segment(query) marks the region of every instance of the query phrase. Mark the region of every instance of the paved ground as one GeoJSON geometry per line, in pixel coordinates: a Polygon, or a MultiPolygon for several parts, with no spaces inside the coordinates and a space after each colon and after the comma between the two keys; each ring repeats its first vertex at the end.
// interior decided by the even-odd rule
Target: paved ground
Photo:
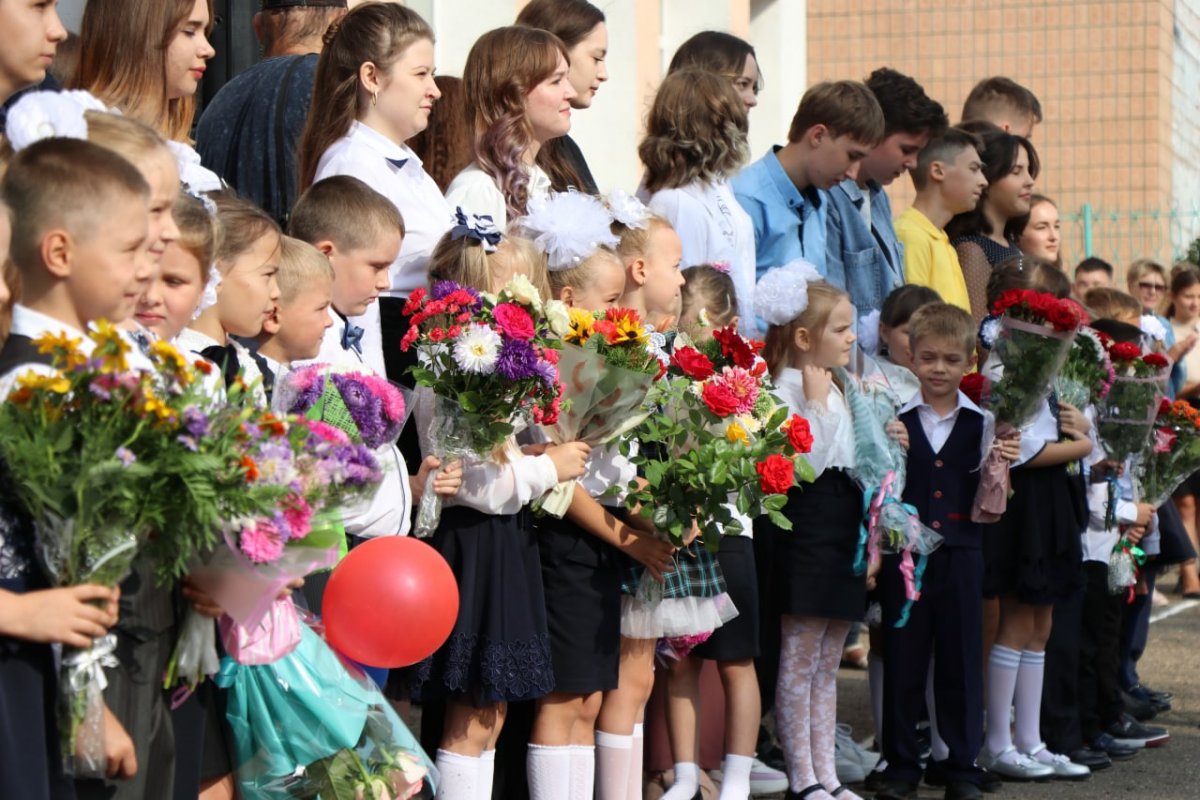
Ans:
{"type": "MultiPolygon", "coordinates": [[[[1081,783],[1006,784],[1002,792],[988,797],[997,800],[1102,800],[1110,798],[1129,800],[1195,800],[1200,797],[1200,664],[1200,602],[1179,600],[1172,596],[1172,604],[1156,610],[1148,652],[1141,662],[1140,675],[1148,686],[1174,692],[1173,710],[1150,723],[1167,727],[1171,734],[1171,741],[1163,747],[1143,752],[1133,760],[1119,763],[1081,783]]],[[[839,679],[839,717],[854,726],[856,738],[866,737],[870,725],[865,672],[842,669],[839,679]]],[[[941,798],[941,791],[922,787],[921,800],[941,798]]]]}

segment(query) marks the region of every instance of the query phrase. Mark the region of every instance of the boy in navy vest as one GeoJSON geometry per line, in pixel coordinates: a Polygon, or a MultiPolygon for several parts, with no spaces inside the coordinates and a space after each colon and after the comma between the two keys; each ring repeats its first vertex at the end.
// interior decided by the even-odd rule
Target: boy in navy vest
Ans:
{"type": "MultiPolygon", "coordinates": [[[[982,608],[983,561],[981,528],[970,517],[984,452],[985,413],[958,389],[962,377],[975,363],[975,325],[970,314],[955,306],[939,302],[918,309],[909,322],[909,338],[921,392],[899,412],[910,440],[904,501],[917,508],[921,522],[944,537],[943,545],[929,556],[920,599],[912,605],[906,625],[896,627],[907,602],[899,555],[886,555],[878,579],[882,607],[886,665],[884,685],[883,754],[887,764],[882,788],[875,797],[900,800],[916,797],[922,771],[917,731],[932,656],[936,727],[950,754],[939,766],[946,778],[946,800],[981,799],[981,772],[974,762],[982,744],[983,719],[982,608]]],[[[1010,462],[1019,456],[1019,438],[997,440],[995,445],[1010,462]]]]}

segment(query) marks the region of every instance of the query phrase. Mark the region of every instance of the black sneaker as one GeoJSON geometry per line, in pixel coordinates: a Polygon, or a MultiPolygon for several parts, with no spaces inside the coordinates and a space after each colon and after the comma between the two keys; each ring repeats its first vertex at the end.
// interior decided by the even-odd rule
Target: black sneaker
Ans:
{"type": "Polygon", "coordinates": [[[1167,729],[1159,727],[1143,725],[1128,714],[1124,714],[1121,721],[1109,726],[1106,732],[1118,740],[1142,741],[1147,748],[1161,746],[1167,743],[1170,737],[1167,729]]]}
{"type": "Polygon", "coordinates": [[[876,790],[874,796],[875,800],[916,800],[918,796],[918,789],[916,785],[894,780],[884,780],[876,790]]]}
{"type": "Polygon", "coordinates": [[[1132,747],[1119,742],[1107,733],[1102,733],[1089,743],[1089,749],[1104,752],[1112,761],[1126,760],[1136,756],[1139,748],[1132,747]]]}
{"type": "Polygon", "coordinates": [[[926,785],[933,787],[947,787],[947,777],[942,766],[939,762],[930,759],[927,763],[924,772],[923,778],[926,785]]]}

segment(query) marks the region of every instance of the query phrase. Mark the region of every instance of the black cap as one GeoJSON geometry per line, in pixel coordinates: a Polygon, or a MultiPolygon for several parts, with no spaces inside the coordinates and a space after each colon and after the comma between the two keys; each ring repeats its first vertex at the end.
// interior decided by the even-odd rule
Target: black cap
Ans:
{"type": "Polygon", "coordinates": [[[347,8],[347,0],[261,0],[261,6],[262,10],[275,10],[279,9],[300,7],[321,8],[347,8]]]}

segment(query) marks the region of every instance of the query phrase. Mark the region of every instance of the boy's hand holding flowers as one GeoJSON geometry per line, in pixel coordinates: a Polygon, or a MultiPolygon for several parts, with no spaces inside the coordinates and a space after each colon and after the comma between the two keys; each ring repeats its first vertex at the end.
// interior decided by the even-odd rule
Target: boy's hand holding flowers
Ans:
{"type": "Polygon", "coordinates": [[[903,423],[898,420],[892,420],[886,424],[885,430],[889,437],[898,443],[903,449],[907,451],[910,445],[907,427],[903,423]]]}
{"type": "Polygon", "coordinates": [[[1002,458],[1011,464],[1017,460],[1020,456],[1020,430],[1014,430],[1008,432],[1002,436],[996,438],[995,444],[1002,458]]]}

